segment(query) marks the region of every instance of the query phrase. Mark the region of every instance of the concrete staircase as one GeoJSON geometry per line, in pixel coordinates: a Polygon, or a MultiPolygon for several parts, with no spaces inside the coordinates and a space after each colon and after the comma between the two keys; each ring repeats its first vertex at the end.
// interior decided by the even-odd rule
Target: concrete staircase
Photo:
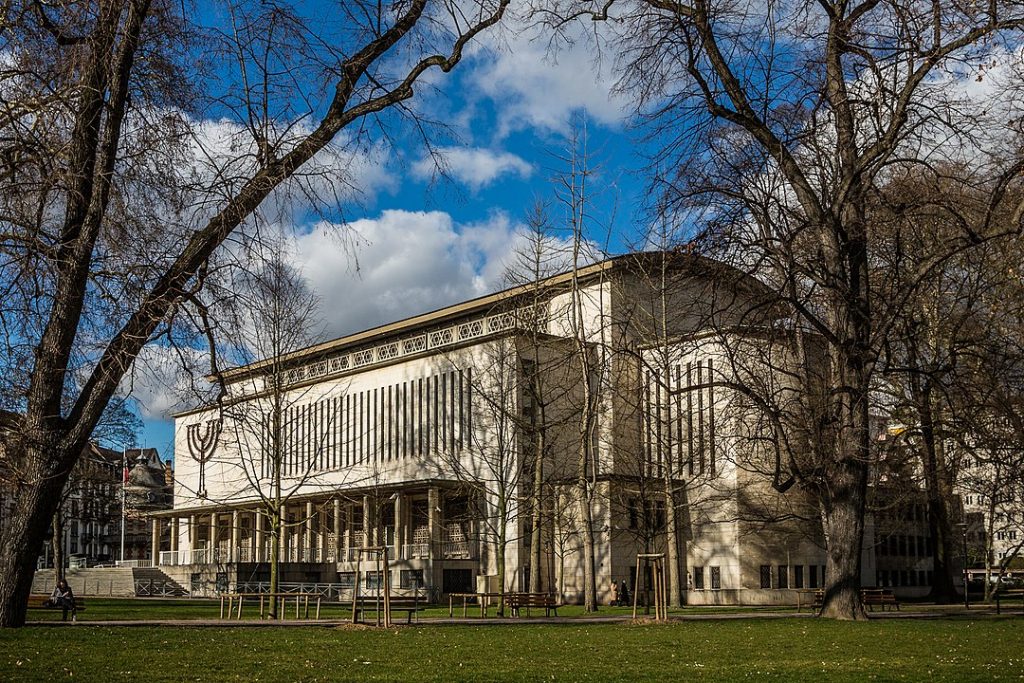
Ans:
{"type": "MultiPolygon", "coordinates": [[[[132,568],[90,568],[88,569],[69,569],[64,572],[69,585],[75,595],[85,597],[135,597],[135,582],[132,568]]],[[[36,570],[33,580],[32,594],[51,594],[55,584],[55,573],[53,569],[36,570]]]]}
{"type": "Polygon", "coordinates": [[[133,568],[136,594],[137,597],[183,597],[188,595],[188,591],[158,568],[133,568]]]}
{"type": "MultiPolygon", "coordinates": [[[[125,598],[158,596],[165,597],[180,597],[189,595],[187,591],[158,568],[91,568],[87,569],[68,569],[65,574],[69,585],[76,596],[88,597],[121,597],[125,598]]],[[[52,592],[55,584],[55,573],[53,569],[36,570],[33,580],[32,593],[48,595],[52,592]]]]}

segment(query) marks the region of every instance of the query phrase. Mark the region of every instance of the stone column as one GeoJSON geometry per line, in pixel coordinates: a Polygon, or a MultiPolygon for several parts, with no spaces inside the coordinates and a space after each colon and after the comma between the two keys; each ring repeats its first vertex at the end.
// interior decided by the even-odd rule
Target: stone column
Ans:
{"type": "Polygon", "coordinates": [[[429,487],[428,492],[428,519],[429,549],[428,553],[429,561],[429,571],[425,573],[430,586],[441,586],[441,564],[439,560],[443,559],[443,550],[441,546],[441,520],[440,507],[441,501],[440,490],[436,487],[429,487]]]}
{"type": "Polygon", "coordinates": [[[312,501],[307,501],[305,508],[305,530],[302,555],[299,559],[309,561],[313,554],[313,551],[316,546],[314,541],[315,529],[315,511],[312,501]]]}
{"type": "Polygon", "coordinates": [[[320,552],[319,562],[328,562],[329,551],[330,547],[329,541],[330,539],[328,519],[328,515],[326,509],[320,509],[317,513],[317,527],[319,530],[320,552]]]}
{"type": "Polygon", "coordinates": [[[188,528],[189,550],[191,556],[189,559],[189,564],[193,563],[195,553],[197,549],[196,547],[198,539],[198,529],[197,518],[195,514],[191,514],[188,518],[188,528]]]}
{"type": "Polygon", "coordinates": [[[236,509],[232,511],[231,520],[231,536],[229,548],[229,562],[234,563],[238,561],[238,550],[240,546],[240,511],[236,509]]]}
{"type": "Polygon", "coordinates": [[[158,566],[159,562],[160,534],[160,519],[154,516],[151,521],[152,538],[151,539],[151,561],[153,567],[158,566]]]}
{"type": "Polygon", "coordinates": [[[394,509],[395,531],[394,535],[396,548],[395,555],[395,559],[405,559],[403,555],[404,551],[405,539],[403,517],[404,506],[403,503],[403,494],[397,493],[394,502],[394,509]]]}
{"type": "Polygon", "coordinates": [[[254,538],[253,561],[258,562],[267,561],[264,557],[264,516],[257,510],[254,514],[253,527],[254,525],[254,538]]]}
{"type": "Polygon", "coordinates": [[[346,503],[345,510],[346,510],[344,546],[347,549],[352,547],[352,541],[353,543],[352,535],[353,531],[352,526],[352,521],[354,517],[354,506],[346,503]]]}
{"type": "Polygon", "coordinates": [[[172,517],[170,521],[171,525],[170,538],[170,550],[176,552],[179,548],[179,541],[180,523],[178,517],[172,517]]]}
{"type": "Polygon", "coordinates": [[[217,544],[219,517],[218,512],[211,512],[210,514],[209,535],[207,557],[207,563],[213,563],[215,560],[215,556],[217,544]]]}
{"type": "Polygon", "coordinates": [[[370,547],[373,545],[374,525],[373,520],[372,507],[369,496],[363,495],[363,540],[362,547],[370,547]]]}
{"type": "Polygon", "coordinates": [[[333,518],[335,562],[341,561],[342,535],[342,528],[341,505],[340,498],[334,498],[333,503],[333,518]]]}
{"type": "Polygon", "coordinates": [[[280,513],[279,548],[279,558],[283,561],[289,561],[289,528],[287,525],[287,506],[282,506],[280,513]]]}
{"type": "Polygon", "coordinates": [[[439,487],[430,487],[428,490],[428,529],[431,546],[431,554],[438,554],[440,551],[441,536],[442,537],[440,505],[441,500],[439,487]]]}

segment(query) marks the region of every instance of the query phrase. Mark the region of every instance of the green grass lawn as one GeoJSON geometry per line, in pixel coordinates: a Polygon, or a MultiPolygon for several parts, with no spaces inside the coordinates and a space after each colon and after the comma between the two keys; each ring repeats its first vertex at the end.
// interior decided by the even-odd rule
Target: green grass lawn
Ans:
{"type": "MultiPolygon", "coordinates": [[[[89,597],[85,599],[86,609],[79,617],[84,621],[149,620],[178,620],[219,619],[220,602],[216,600],[191,599],[166,600],[162,599],[126,599],[89,597]]],[[[677,610],[670,608],[670,614],[699,614],[704,613],[772,611],[796,611],[791,606],[767,607],[688,607],[677,610]]],[[[352,616],[349,607],[336,604],[323,604],[321,611],[321,619],[344,619],[352,616]]],[[[61,616],[60,610],[45,610],[33,609],[27,614],[30,622],[50,622],[59,620],[61,616]]],[[[448,618],[448,606],[439,607],[428,607],[419,614],[421,619],[448,618]]],[[[585,617],[584,607],[578,605],[566,605],[559,608],[557,616],[576,617],[585,617]]],[[[599,615],[631,615],[631,607],[601,607],[599,615]]],[[[258,619],[258,605],[254,602],[247,602],[243,609],[242,620],[258,619]]],[[[479,617],[479,608],[471,604],[467,613],[470,618],[479,617]]],[[[294,618],[294,603],[288,603],[288,619],[294,618]]],[[[461,619],[462,613],[461,605],[455,607],[455,616],[461,619]]],[[[543,615],[543,610],[531,610],[532,615],[543,615]]],[[[495,607],[488,609],[488,616],[495,616],[495,607]]],[[[396,620],[405,618],[404,614],[396,615],[396,620]]],[[[311,616],[316,603],[311,601],[311,616]]]]}
{"type": "Polygon", "coordinates": [[[1024,619],[962,619],[882,620],[864,623],[842,623],[811,619],[705,621],[655,625],[569,623],[562,625],[520,624],[497,626],[418,626],[390,630],[312,627],[268,628],[108,627],[79,625],[64,627],[35,626],[0,632],[0,680],[23,681],[90,680],[107,681],[304,681],[373,680],[400,681],[565,680],[732,680],[770,678],[799,681],[885,680],[952,681],[1020,679],[1024,674],[1024,619]]]}

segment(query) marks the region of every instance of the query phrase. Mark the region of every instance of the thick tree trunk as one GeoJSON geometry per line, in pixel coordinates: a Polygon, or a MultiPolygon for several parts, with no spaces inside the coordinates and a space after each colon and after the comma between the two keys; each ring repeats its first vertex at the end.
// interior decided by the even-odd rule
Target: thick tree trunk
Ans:
{"type": "Polygon", "coordinates": [[[53,555],[53,562],[55,578],[55,583],[65,578],[63,543],[63,513],[62,506],[59,506],[53,517],[52,525],[53,531],[53,536],[51,540],[53,555]]]}
{"type": "MultiPolygon", "coordinates": [[[[683,606],[680,563],[680,549],[675,494],[670,474],[666,474],[665,483],[666,529],[666,558],[668,565],[668,603],[670,607],[679,607],[683,606]]],[[[666,468],[668,472],[672,468],[666,468]]]]}
{"type": "MultiPolygon", "coordinates": [[[[936,416],[933,408],[932,387],[930,379],[917,372],[910,372],[909,383],[911,402],[918,416],[921,435],[921,461],[924,477],[928,511],[928,522],[933,564],[932,583],[929,598],[941,604],[956,602],[957,596],[952,574],[952,558],[955,551],[955,542],[952,536],[948,503],[952,496],[952,488],[941,447],[936,436],[936,416]]],[[[906,333],[908,340],[908,365],[916,369],[921,367],[917,338],[918,329],[911,320],[906,333]]]]}
{"type": "Polygon", "coordinates": [[[843,620],[863,620],[867,618],[861,600],[860,562],[862,553],[866,499],[867,461],[856,457],[849,457],[830,469],[830,485],[826,494],[822,496],[823,527],[825,535],[827,552],[826,575],[824,584],[825,594],[821,616],[843,620]]]}
{"type": "MultiPolygon", "coordinates": [[[[53,518],[64,483],[64,478],[33,472],[26,479],[30,482],[18,488],[15,498],[15,505],[0,541],[0,627],[19,627],[25,624],[27,605],[37,560],[43,545],[46,532],[53,518]]],[[[25,462],[42,462],[41,454],[30,452],[25,462]]]]}
{"type": "Polygon", "coordinates": [[[918,403],[922,434],[922,456],[928,508],[928,519],[933,565],[932,583],[929,598],[941,604],[956,602],[957,596],[952,575],[952,561],[955,545],[952,535],[948,505],[951,489],[936,437],[930,386],[926,382],[920,395],[918,403]]]}

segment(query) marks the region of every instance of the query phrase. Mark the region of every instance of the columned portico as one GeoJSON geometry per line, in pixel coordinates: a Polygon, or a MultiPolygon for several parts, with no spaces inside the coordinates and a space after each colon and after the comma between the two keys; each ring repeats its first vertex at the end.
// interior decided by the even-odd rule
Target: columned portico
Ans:
{"type": "Polygon", "coordinates": [[[209,554],[210,561],[216,561],[217,557],[217,548],[219,516],[217,512],[211,512],[210,515],[209,528],[209,532],[207,544],[207,551],[209,554]]]}
{"type": "Polygon", "coordinates": [[[314,561],[315,538],[316,514],[312,500],[306,502],[305,509],[305,521],[304,525],[305,531],[304,537],[301,544],[300,561],[314,561]]]}
{"type": "Polygon", "coordinates": [[[236,509],[231,512],[231,530],[229,550],[229,561],[238,561],[238,554],[240,539],[241,528],[240,521],[240,511],[236,509]]]}
{"type": "Polygon", "coordinates": [[[155,517],[151,519],[151,554],[152,562],[155,566],[159,561],[160,533],[161,525],[160,518],[155,517]]]}
{"type": "MultiPolygon", "coordinates": [[[[341,560],[342,539],[342,521],[341,502],[340,498],[335,497],[332,502],[334,541],[334,557],[335,561],[341,560]]],[[[346,528],[346,534],[349,532],[346,528]]]]}
{"type": "Polygon", "coordinates": [[[256,562],[265,561],[264,519],[264,515],[257,511],[254,514],[254,540],[253,557],[256,562]]]}

